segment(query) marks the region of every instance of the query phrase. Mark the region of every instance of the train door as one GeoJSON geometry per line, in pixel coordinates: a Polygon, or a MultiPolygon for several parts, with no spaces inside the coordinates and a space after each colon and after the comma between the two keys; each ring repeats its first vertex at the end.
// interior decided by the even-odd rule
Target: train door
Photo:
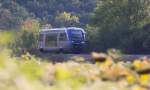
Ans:
{"type": "Polygon", "coordinates": [[[39,37],[38,46],[39,49],[43,49],[44,45],[44,34],[40,33],[39,37]]]}
{"type": "Polygon", "coordinates": [[[59,33],[58,46],[60,50],[65,50],[67,48],[67,44],[68,40],[67,37],[66,32],[63,32],[59,33]]]}
{"type": "Polygon", "coordinates": [[[45,46],[46,50],[53,50],[57,49],[57,45],[58,37],[58,33],[47,33],[45,36],[45,46]]]}

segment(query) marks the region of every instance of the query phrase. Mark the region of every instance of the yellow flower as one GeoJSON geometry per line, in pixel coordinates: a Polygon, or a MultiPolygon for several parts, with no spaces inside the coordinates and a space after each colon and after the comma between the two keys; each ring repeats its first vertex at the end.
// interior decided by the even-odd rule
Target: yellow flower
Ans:
{"type": "Polygon", "coordinates": [[[62,65],[58,65],[57,67],[56,65],[55,75],[57,80],[62,80],[70,78],[72,76],[70,71],[64,66],[62,65]]]}
{"type": "Polygon", "coordinates": [[[134,60],[133,65],[134,68],[137,69],[141,69],[142,65],[141,66],[141,61],[139,60],[134,60]]]}
{"type": "Polygon", "coordinates": [[[148,85],[148,81],[150,80],[150,75],[148,74],[147,74],[140,75],[140,79],[139,77],[140,81],[140,84],[144,85],[148,85]]]}
{"type": "Polygon", "coordinates": [[[134,84],[136,81],[136,77],[134,75],[130,74],[126,76],[126,79],[129,84],[134,84]]]}

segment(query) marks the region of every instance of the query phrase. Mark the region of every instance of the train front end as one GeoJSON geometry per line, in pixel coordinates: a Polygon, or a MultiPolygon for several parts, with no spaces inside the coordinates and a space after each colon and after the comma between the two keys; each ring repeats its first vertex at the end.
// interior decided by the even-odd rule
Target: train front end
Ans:
{"type": "Polygon", "coordinates": [[[69,28],[67,31],[70,43],[70,48],[72,52],[76,52],[81,53],[85,51],[86,42],[85,41],[85,31],[83,29],[79,28],[69,28]]]}

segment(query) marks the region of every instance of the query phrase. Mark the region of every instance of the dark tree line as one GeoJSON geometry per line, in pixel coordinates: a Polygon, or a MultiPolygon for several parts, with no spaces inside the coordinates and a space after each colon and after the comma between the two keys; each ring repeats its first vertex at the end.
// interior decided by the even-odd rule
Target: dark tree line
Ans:
{"type": "Polygon", "coordinates": [[[54,27],[74,26],[85,26],[88,22],[89,24],[89,13],[92,13],[96,5],[96,1],[94,0],[0,0],[0,20],[1,20],[0,24],[0,28],[3,29],[11,28],[15,28],[19,26],[25,19],[30,18],[34,18],[38,20],[42,25],[46,24],[50,24],[54,27]]]}
{"type": "MultiPolygon", "coordinates": [[[[94,50],[95,51],[105,51],[111,48],[115,48],[120,50],[126,53],[150,53],[150,1],[148,0],[0,0],[0,29],[5,29],[9,30],[14,29],[20,29],[24,23],[30,29],[32,21],[37,22],[38,26],[42,25],[49,24],[50,27],[63,27],[72,26],[81,27],[85,28],[87,32],[88,46],[90,51],[94,50]],[[30,23],[25,23],[28,22],[30,23]]],[[[28,30],[29,32],[33,30],[28,30]]],[[[30,43],[32,41],[29,41],[29,45],[30,43]]],[[[35,27],[37,26],[32,26],[35,27]]],[[[22,46],[25,47],[27,46],[22,46]]]]}
{"type": "Polygon", "coordinates": [[[114,48],[122,50],[123,52],[130,53],[150,53],[150,1],[148,0],[100,0],[94,13],[92,17],[93,18],[92,27],[96,29],[96,30],[93,31],[96,33],[95,37],[93,37],[94,35],[91,30],[92,38],[95,38],[91,41],[92,43],[92,47],[94,46],[96,50],[104,51],[110,48],[114,48]]]}
{"type": "Polygon", "coordinates": [[[19,27],[20,27],[21,23],[28,17],[29,17],[29,14],[26,9],[21,6],[20,5],[16,3],[11,0],[0,0],[0,29],[15,29],[19,27]]]}

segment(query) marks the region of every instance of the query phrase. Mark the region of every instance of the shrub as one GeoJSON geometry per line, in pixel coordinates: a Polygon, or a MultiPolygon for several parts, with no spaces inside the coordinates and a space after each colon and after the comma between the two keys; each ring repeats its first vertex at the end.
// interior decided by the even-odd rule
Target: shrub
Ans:
{"type": "Polygon", "coordinates": [[[34,49],[37,48],[38,37],[38,33],[40,28],[40,25],[38,21],[33,19],[29,19],[25,21],[22,26],[21,30],[16,33],[17,34],[15,42],[12,46],[14,51],[18,54],[26,52],[29,52],[34,49]]]}

